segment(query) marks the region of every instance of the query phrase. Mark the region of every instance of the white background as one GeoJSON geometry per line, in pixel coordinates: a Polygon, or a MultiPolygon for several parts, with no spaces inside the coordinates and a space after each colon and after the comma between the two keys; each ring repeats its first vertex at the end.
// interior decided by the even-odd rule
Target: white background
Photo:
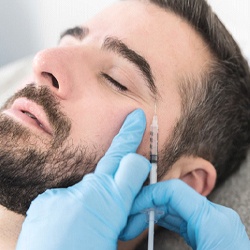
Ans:
{"type": "MultiPolygon", "coordinates": [[[[0,66],[4,65],[18,59],[28,55],[33,54],[42,49],[56,45],[60,34],[65,29],[82,23],[101,9],[109,4],[118,0],[0,0],[0,66]]],[[[250,0],[208,0],[239,43],[250,61],[250,0]]]]}

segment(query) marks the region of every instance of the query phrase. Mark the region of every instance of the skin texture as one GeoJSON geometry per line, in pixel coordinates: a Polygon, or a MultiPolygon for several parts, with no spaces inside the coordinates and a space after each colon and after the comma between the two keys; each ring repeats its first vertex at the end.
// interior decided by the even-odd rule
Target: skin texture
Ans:
{"type": "MultiPolygon", "coordinates": [[[[71,121],[71,128],[66,142],[74,146],[87,145],[89,152],[96,152],[96,159],[100,158],[108,148],[113,138],[118,132],[126,116],[136,108],[142,108],[146,114],[147,126],[143,140],[138,149],[139,154],[149,157],[149,130],[154,112],[155,101],[157,100],[157,111],[159,127],[159,150],[163,149],[181,113],[181,101],[178,89],[178,80],[185,75],[197,75],[208,65],[211,56],[204,43],[191,27],[178,17],[151,4],[147,4],[135,1],[125,1],[113,5],[83,25],[88,28],[84,35],[65,35],[57,47],[39,52],[34,58],[32,82],[38,87],[47,86],[60,104],[61,112],[71,121]],[[135,65],[117,53],[106,48],[103,44],[107,37],[117,38],[146,59],[150,65],[158,95],[151,92],[145,78],[135,65]],[[124,86],[116,87],[101,74],[108,75],[124,86]],[[55,77],[58,83],[52,82],[55,77]]],[[[216,176],[213,166],[203,159],[188,157],[181,157],[168,172],[164,179],[181,178],[205,196],[212,190],[216,176]]],[[[50,150],[50,142],[53,141],[53,136],[28,126],[28,128],[32,133],[32,143],[42,151],[50,150]]],[[[1,207],[1,217],[7,221],[13,219],[13,214],[1,207]]],[[[120,249],[133,249],[134,243],[133,241],[129,247],[120,246],[120,249]]],[[[12,244],[19,235],[15,234],[11,240],[12,244]]],[[[2,236],[5,229],[3,224],[1,228],[2,236]]],[[[22,215],[14,215],[22,221],[22,215]]],[[[6,241],[0,240],[0,248],[6,241]]],[[[28,124],[19,121],[25,128],[28,124]]],[[[14,249],[5,245],[5,250],[14,249]]],[[[29,144],[30,140],[24,142],[29,144]]],[[[47,167],[46,171],[51,171],[47,167]]]]}

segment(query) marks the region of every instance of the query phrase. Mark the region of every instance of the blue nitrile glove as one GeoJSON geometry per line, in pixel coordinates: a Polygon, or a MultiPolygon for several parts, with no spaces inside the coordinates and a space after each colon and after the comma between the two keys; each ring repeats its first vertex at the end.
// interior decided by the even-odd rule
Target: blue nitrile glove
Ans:
{"type": "Polygon", "coordinates": [[[144,187],[136,199],[131,210],[131,214],[129,218],[127,227],[124,230],[120,237],[124,241],[133,238],[139,234],[148,226],[143,213],[140,212],[150,208],[155,207],[157,214],[157,209],[165,212],[163,215],[158,214],[158,225],[162,226],[179,234],[184,237],[185,241],[194,249],[207,250],[250,250],[250,242],[244,227],[238,214],[233,210],[220,205],[215,204],[207,200],[206,197],[202,196],[186,184],[180,180],[175,179],[144,187]]]}
{"type": "Polygon", "coordinates": [[[33,201],[27,213],[27,217],[24,222],[21,233],[18,240],[17,250],[66,250],[91,249],[95,250],[106,249],[108,250],[117,249],[118,236],[127,223],[127,219],[135,197],[137,195],[149,173],[151,166],[147,159],[135,153],[144,133],[146,121],[145,116],[142,110],[136,110],[127,117],[119,133],[114,139],[108,151],[98,164],[94,174],[89,174],[84,177],[82,181],[72,187],[60,189],[51,189],[40,195],[33,201]]]}

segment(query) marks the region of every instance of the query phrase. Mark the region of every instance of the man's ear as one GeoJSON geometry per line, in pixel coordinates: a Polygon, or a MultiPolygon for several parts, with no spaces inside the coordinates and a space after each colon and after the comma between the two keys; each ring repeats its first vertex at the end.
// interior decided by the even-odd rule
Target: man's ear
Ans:
{"type": "Polygon", "coordinates": [[[198,157],[181,157],[172,167],[170,171],[167,174],[164,179],[168,179],[177,178],[181,179],[203,196],[207,196],[213,189],[215,185],[217,176],[216,171],[213,165],[208,161],[202,158],[198,157]]]}

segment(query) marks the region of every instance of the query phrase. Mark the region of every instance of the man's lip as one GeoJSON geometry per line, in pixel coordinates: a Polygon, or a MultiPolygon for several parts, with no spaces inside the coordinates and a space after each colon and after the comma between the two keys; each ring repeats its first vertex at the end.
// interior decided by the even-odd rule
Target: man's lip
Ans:
{"type": "Polygon", "coordinates": [[[42,130],[50,135],[52,135],[52,131],[53,131],[51,127],[46,114],[41,106],[32,101],[27,99],[28,98],[17,98],[13,103],[11,107],[3,112],[4,113],[20,121],[21,122],[27,123],[30,125],[34,126],[39,129],[42,130]]]}

